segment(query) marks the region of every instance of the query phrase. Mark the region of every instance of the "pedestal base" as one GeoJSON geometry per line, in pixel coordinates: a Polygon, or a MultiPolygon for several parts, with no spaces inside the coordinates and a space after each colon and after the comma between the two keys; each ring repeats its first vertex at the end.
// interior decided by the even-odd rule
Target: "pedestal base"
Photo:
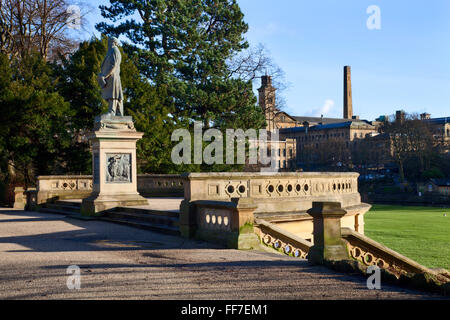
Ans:
{"type": "Polygon", "coordinates": [[[116,207],[120,207],[148,205],[148,201],[137,192],[136,143],[144,134],[136,131],[131,117],[119,117],[103,115],[96,118],[95,125],[96,130],[88,135],[91,144],[93,159],[92,157],[93,169],[93,190],[92,195],[82,201],[82,215],[99,215],[106,211],[116,207]]]}
{"type": "Polygon", "coordinates": [[[118,207],[137,206],[148,205],[148,200],[138,194],[116,194],[108,196],[104,195],[100,196],[92,196],[83,200],[81,209],[82,215],[87,216],[93,216],[100,215],[106,211],[118,207]]]}

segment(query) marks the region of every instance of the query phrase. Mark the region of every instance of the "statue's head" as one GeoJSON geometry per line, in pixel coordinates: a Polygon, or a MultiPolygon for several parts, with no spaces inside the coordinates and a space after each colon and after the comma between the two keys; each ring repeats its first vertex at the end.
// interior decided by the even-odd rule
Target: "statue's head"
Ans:
{"type": "Polygon", "coordinates": [[[108,45],[111,49],[114,46],[119,46],[119,40],[115,37],[110,37],[108,40],[108,45]]]}

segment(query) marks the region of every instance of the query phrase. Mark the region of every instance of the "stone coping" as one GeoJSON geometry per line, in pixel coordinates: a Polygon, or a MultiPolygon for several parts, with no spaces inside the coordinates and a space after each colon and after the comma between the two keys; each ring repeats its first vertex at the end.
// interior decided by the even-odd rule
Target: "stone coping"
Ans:
{"type": "Polygon", "coordinates": [[[66,179],[92,179],[92,175],[53,175],[49,176],[38,176],[37,179],[40,180],[47,180],[66,179]]]}
{"type": "Polygon", "coordinates": [[[183,178],[200,180],[204,179],[225,178],[267,178],[293,178],[291,177],[300,178],[339,178],[337,177],[355,178],[359,177],[359,173],[351,172],[297,172],[275,173],[253,173],[239,172],[225,173],[219,172],[221,173],[185,173],[181,175],[183,178]]]}
{"type": "Polygon", "coordinates": [[[234,198],[230,200],[232,201],[208,200],[199,200],[193,201],[193,204],[202,207],[220,209],[234,209],[238,208],[243,209],[247,208],[256,209],[257,207],[253,201],[249,198],[234,198]]]}
{"type": "MultiPolygon", "coordinates": [[[[48,176],[38,176],[37,179],[40,180],[44,180],[65,179],[92,179],[93,175],[52,175],[48,176]]],[[[177,174],[139,174],[136,176],[141,177],[145,177],[164,178],[181,178],[181,175],[177,174]]]]}

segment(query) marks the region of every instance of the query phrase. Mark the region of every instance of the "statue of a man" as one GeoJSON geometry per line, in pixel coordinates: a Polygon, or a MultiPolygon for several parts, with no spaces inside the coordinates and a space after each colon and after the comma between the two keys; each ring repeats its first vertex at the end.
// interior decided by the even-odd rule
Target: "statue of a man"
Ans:
{"type": "Polygon", "coordinates": [[[108,38],[108,52],[101,66],[101,72],[98,76],[98,80],[99,84],[102,89],[102,98],[108,101],[109,106],[108,115],[113,116],[119,115],[124,117],[123,106],[123,95],[120,77],[120,72],[121,54],[118,47],[119,43],[118,39],[114,37],[108,38]]]}

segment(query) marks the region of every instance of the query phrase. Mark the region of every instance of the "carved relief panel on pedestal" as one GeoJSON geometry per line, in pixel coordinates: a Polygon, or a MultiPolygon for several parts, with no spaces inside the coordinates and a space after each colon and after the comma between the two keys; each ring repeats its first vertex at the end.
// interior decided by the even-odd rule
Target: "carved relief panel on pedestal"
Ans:
{"type": "Polygon", "coordinates": [[[118,153],[114,154],[109,154],[109,152],[106,156],[106,183],[132,183],[131,158],[131,154],[122,154],[118,153]]]}

